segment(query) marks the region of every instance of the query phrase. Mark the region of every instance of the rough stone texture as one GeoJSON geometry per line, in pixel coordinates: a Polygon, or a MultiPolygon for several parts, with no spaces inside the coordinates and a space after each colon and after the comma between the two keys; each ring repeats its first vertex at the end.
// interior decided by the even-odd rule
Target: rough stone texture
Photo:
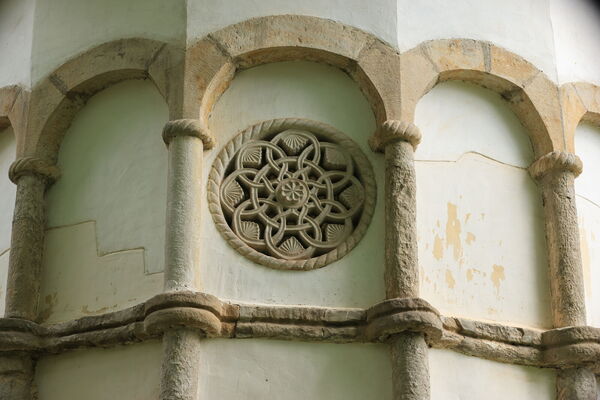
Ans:
{"type": "Polygon", "coordinates": [[[385,146],[385,157],[386,169],[385,180],[386,238],[385,237],[386,264],[385,281],[387,298],[406,297],[418,297],[418,272],[416,225],[416,182],[413,157],[413,146],[407,141],[395,141],[385,146]]]}
{"type": "Polygon", "coordinates": [[[169,144],[169,167],[167,183],[167,229],[165,249],[165,291],[178,290],[194,290],[197,282],[196,272],[200,256],[200,224],[201,220],[200,209],[202,198],[202,170],[203,142],[196,137],[176,135],[169,144]]]}
{"type": "Polygon", "coordinates": [[[199,378],[200,356],[200,337],[197,332],[187,329],[178,329],[165,332],[163,339],[163,360],[161,372],[160,400],[197,400],[199,391],[198,384],[199,378]]]}
{"type": "Polygon", "coordinates": [[[557,375],[557,400],[596,400],[596,379],[593,373],[589,370],[585,368],[572,368],[570,369],[560,370],[557,375]]]}
{"type": "Polygon", "coordinates": [[[408,332],[396,336],[391,339],[391,348],[393,368],[392,374],[394,399],[399,400],[426,400],[430,399],[429,369],[427,349],[427,345],[422,334],[408,332]]]}
{"type": "Polygon", "coordinates": [[[19,175],[17,189],[11,240],[11,250],[10,254],[5,316],[32,320],[36,320],[40,283],[40,276],[45,225],[44,194],[48,181],[40,174],[27,173],[22,172],[14,176],[19,175]]]}
{"type": "Polygon", "coordinates": [[[14,355],[0,356],[0,398],[8,400],[23,400],[32,398],[32,384],[34,363],[28,355],[14,355]]]}
{"type": "Polygon", "coordinates": [[[553,323],[555,327],[560,327],[585,324],[585,309],[583,280],[574,188],[574,178],[581,170],[581,162],[572,156],[562,153],[551,153],[534,162],[530,168],[531,175],[538,180],[541,188],[545,219],[546,233],[549,260],[553,323]]]}

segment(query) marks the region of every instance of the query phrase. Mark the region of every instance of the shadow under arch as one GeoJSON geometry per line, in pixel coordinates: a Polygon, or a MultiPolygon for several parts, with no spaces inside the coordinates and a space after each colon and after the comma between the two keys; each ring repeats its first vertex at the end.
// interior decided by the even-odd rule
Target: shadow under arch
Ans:
{"type": "Polygon", "coordinates": [[[413,121],[416,105],[422,97],[438,83],[453,80],[458,80],[473,83],[498,93],[502,96],[527,130],[534,149],[535,157],[539,157],[554,150],[561,150],[565,147],[561,115],[561,107],[557,87],[543,72],[521,57],[489,42],[469,39],[442,39],[428,41],[402,54],[402,115],[406,121],[413,121]]]}
{"type": "Polygon", "coordinates": [[[166,101],[172,118],[179,117],[181,109],[181,81],[183,73],[184,50],[173,45],[151,39],[131,38],[104,43],[81,54],[68,61],[42,80],[32,88],[25,155],[31,155],[55,163],[64,134],[77,113],[90,97],[109,86],[129,79],[150,79],[155,85],[166,101]]]}

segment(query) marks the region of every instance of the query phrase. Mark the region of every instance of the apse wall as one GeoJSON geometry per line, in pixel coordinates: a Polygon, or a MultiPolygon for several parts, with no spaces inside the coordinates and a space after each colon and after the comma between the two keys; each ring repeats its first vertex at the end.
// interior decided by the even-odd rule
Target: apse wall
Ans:
{"type": "MultiPolygon", "coordinates": [[[[415,155],[417,178],[417,218],[421,295],[444,315],[539,329],[551,328],[546,251],[540,192],[526,169],[534,159],[527,132],[499,95],[463,82],[440,83],[419,102],[415,122],[424,137],[415,155]]],[[[600,38],[589,9],[566,0],[456,1],[450,8],[445,1],[416,2],[409,0],[262,1],[206,0],[146,1],[11,0],[0,4],[0,53],[12,61],[0,64],[0,87],[13,84],[35,85],[60,65],[85,50],[111,40],[134,37],[152,38],[183,47],[222,27],[260,15],[301,14],[332,19],[368,31],[402,52],[426,40],[463,37],[489,41],[526,58],[558,84],[579,79],[600,83],[596,59],[600,38]]],[[[160,293],[163,285],[167,150],[160,134],[169,114],[164,100],[150,80],[123,82],[94,95],[81,110],[66,133],[58,161],[63,177],[47,192],[47,222],[39,321],[47,325],[124,309],[160,293]]],[[[228,302],[366,308],[384,299],[384,263],[383,156],[372,151],[366,142],[376,128],[372,109],[352,78],[334,67],[302,61],[270,64],[240,71],[213,110],[208,126],[218,139],[216,149],[204,153],[203,183],[220,149],[241,130],[266,118],[303,117],[330,124],[353,139],[373,165],[378,191],[375,213],[366,235],[351,253],[326,267],[312,271],[278,271],[248,261],[228,245],[216,229],[205,201],[202,217],[201,289],[228,302]]],[[[391,359],[386,344],[333,344],[284,341],[211,339],[203,341],[199,383],[203,398],[244,399],[258,398],[365,399],[392,399],[391,359]]],[[[105,349],[83,349],[41,357],[34,374],[39,400],[86,398],[158,399],[162,344],[152,341],[105,349]]],[[[555,370],[504,364],[441,349],[429,349],[432,399],[555,399],[555,370]]],[[[584,174],[575,180],[589,324],[600,328],[600,193],[596,184],[600,171],[600,129],[590,124],[581,124],[575,135],[575,152],[584,160],[584,174]]],[[[7,178],[8,167],[15,158],[16,145],[11,127],[0,133],[0,309],[3,313],[15,187],[7,178]]]]}

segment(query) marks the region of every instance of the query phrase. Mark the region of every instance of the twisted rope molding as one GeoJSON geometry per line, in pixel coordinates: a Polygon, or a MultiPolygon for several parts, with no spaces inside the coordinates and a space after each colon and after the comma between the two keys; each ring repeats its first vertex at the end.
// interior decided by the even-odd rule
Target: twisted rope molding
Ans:
{"type": "Polygon", "coordinates": [[[587,367],[600,375],[600,329],[586,326],[541,330],[508,326],[489,322],[442,316],[425,300],[418,298],[402,298],[386,300],[367,309],[299,306],[276,306],[227,303],[214,296],[199,292],[166,292],[125,310],[87,317],[47,326],[20,319],[0,318],[0,354],[25,351],[39,355],[60,353],[78,348],[106,347],[158,339],[169,329],[184,327],[195,330],[206,338],[261,338],[342,343],[385,343],[391,335],[406,331],[423,332],[430,347],[456,351],[468,355],[510,364],[560,369],[575,367],[587,367]]]}
{"type": "Polygon", "coordinates": [[[49,184],[55,182],[60,176],[60,171],[56,165],[54,165],[43,159],[32,157],[24,157],[14,161],[9,168],[9,179],[16,185],[20,177],[27,175],[35,175],[47,180],[49,184]]]}
{"type": "Polygon", "coordinates": [[[421,140],[422,136],[418,127],[414,124],[410,122],[395,120],[387,120],[381,125],[370,139],[370,144],[373,151],[379,152],[383,152],[386,146],[391,143],[397,141],[404,141],[410,143],[415,151],[421,140]]]}
{"type": "Polygon", "coordinates": [[[294,270],[310,270],[320,268],[343,257],[353,249],[366,233],[374,211],[376,200],[376,185],[373,170],[367,158],[355,143],[345,135],[329,125],[311,120],[296,118],[284,118],[260,122],[244,130],[227,143],[214,160],[208,179],[208,206],[218,231],[235,250],[252,261],[275,269],[294,270]],[[322,135],[345,147],[355,161],[362,176],[365,193],[365,201],[360,221],[350,236],[337,248],[317,257],[301,260],[288,260],[278,259],[264,254],[250,247],[235,235],[229,226],[225,218],[221,207],[219,189],[226,169],[230,161],[245,142],[252,139],[260,139],[274,133],[288,129],[295,129],[306,130],[318,135],[322,135]]]}
{"type": "Polygon", "coordinates": [[[212,149],[216,143],[215,139],[206,128],[205,129],[200,121],[195,119],[180,119],[169,121],[165,124],[162,134],[163,140],[167,146],[175,136],[191,136],[202,140],[205,151],[206,150],[212,149]]]}
{"type": "Polygon", "coordinates": [[[553,151],[542,156],[533,162],[529,168],[530,175],[535,179],[539,179],[553,171],[567,171],[573,173],[575,177],[581,174],[583,167],[581,159],[577,155],[562,151],[553,151]]]}

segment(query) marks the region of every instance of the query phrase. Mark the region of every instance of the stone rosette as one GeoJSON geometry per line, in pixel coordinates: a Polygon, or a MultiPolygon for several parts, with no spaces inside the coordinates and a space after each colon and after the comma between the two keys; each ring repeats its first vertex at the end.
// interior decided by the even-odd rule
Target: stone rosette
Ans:
{"type": "Polygon", "coordinates": [[[343,257],[357,244],[366,231],[372,217],[376,198],[376,186],[371,166],[365,155],[352,140],[330,126],[310,120],[288,118],[265,121],[250,127],[239,134],[224,147],[216,158],[209,176],[208,189],[208,204],[217,228],[228,242],[241,254],[258,263],[275,269],[308,270],[322,267],[343,257]]]}

